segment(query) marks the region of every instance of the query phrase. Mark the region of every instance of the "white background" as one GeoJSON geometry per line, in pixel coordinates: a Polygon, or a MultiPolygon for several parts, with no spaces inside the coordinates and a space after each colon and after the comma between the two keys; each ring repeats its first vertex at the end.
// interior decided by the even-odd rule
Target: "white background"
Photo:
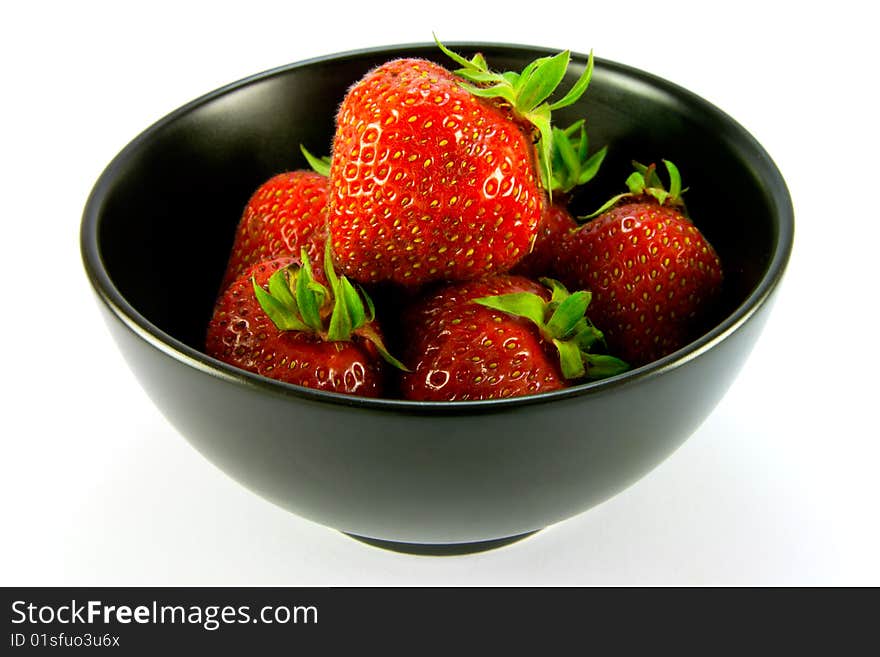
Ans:
{"type": "Polygon", "coordinates": [[[878,166],[877,105],[869,95],[876,84],[873,19],[860,13],[867,3],[794,4],[644,2],[553,2],[528,11],[486,2],[443,2],[432,12],[409,2],[361,3],[225,3],[4,3],[0,12],[0,132],[0,239],[3,292],[0,308],[0,373],[3,379],[0,472],[0,585],[21,585],[377,585],[602,584],[737,585],[880,584],[878,520],[877,357],[878,166]],[[79,218],[90,188],[109,160],[143,128],[194,97],[251,74],[297,60],[363,47],[430,40],[432,29],[444,40],[504,41],[583,51],[650,71],[691,89],[731,114],[769,150],[790,186],[798,217],[795,250],[768,326],[745,368],[715,412],[680,450],[632,488],[600,506],[504,549],[466,557],[437,558],[405,556],[371,548],[281,510],[246,491],[199,456],[153,407],[127,368],[103,324],[81,266],[78,247],[79,218]]]}

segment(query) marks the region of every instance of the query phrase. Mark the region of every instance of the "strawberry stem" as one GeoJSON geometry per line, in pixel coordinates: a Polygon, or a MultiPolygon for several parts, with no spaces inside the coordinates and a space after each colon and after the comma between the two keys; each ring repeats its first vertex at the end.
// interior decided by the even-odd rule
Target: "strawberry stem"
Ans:
{"type": "Polygon", "coordinates": [[[553,136],[551,160],[552,170],[551,191],[556,192],[568,193],[573,189],[586,183],[596,175],[607,153],[607,145],[591,155],[589,153],[589,142],[585,126],[585,122],[582,118],[564,130],[553,126],[553,136]]]}
{"type": "Polygon", "coordinates": [[[330,289],[314,279],[314,273],[305,248],[301,252],[302,265],[291,264],[273,273],[268,282],[268,291],[264,289],[252,277],[252,285],[258,303],[279,330],[285,331],[290,330],[316,333],[324,340],[338,342],[348,342],[356,335],[373,343],[384,360],[393,366],[404,371],[409,371],[404,364],[390,354],[373,324],[375,317],[375,306],[367,294],[361,287],[359,292],[345,276],[337,276],[332,263],[332,255],[329,243],[325,247],[324,270],[330,289]]]}
{"type": "Polygon", "coordinates": [[[587,64],[581,76],[563,97],[552,103],[548,100],[564,78],[570,62],[570,51],[566,50],[552,56],[541,57],[529,63],[520,73],[512,72],[497,73],[490,70],[483,56],[479,53],[470,60],[446,48],[434,34],[435,41],[441,51],[462,67],[453,72],[466,81],[460,83],[462,87],[474,95],[484,98],[499,98],[509,103],[517,115],[534,126],[539,134],[537,146],[540,178],[545,189],[552,194],[553,168],[552,164],[554,136],[551,120],[552,111],[572,105],[584,94],[590,83],[594,66],[593,55],[590,51],[587,64]]]}
{"type": "Polygon", "coordinates": [[[589,378],[596,379],[611,376],[627,370],[628,366],[625,362],[610,355],[590,353],[595,344],[604,344],[603,334],[590,321],[585,314],[591,300],[591,293],[585,290],[571,293],[559,282],[553,279],[540,279],[551,291],[551,300],[547,301],[539,295],[528,292],[520,292],[477,298],[473,302],[488,308],[526,319],[536,325],[544,339],[553,343],[556,348],[563,376],[567,379],[589,378]]]}
{"type": "MultiPolygon", "coordinates": [[[[302,319],[292,294],[281,295],[275,296],[258,285],[255,278],[252,278],[252,284],[255,296],[259,304],[279,330],[309,331],[310,329],[302,319]]],[[[278,288],[287,285],[286,279],[287,275],[283,270],[276,271],[270,280],[270,287],[278,288]]]]}
{"type": "Polygon", "coordinates": [[[636,161],[631,162],[635,170],[630,174],[625,182],[629,191],[615,196],[608,200],[597,210],[587,215],[577,217],[577,221],[584,221],[597,217],[618,204],[622,200],[648,196],[654,199],[661,205],[666,205],[677,207],[686,214],[685,204],[682,196],[688,189],[682,188],[680,171],[672,162],[666,159],[662,160],[668,173],[670,182],[668,191],[658,174],[654,163],[647,166],[636,161]]]}

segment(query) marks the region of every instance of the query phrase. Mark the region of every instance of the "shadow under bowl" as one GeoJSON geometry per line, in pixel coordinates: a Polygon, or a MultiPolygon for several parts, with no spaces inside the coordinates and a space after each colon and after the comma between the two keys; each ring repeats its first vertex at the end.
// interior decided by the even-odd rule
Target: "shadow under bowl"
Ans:
{"type": "MultiPolygon", "coordinates": [[[[280,383],[232,367],[201,353],[205,331],[242,207],[259,184],[280,171],[306,167],[299,144],[316,153],[328,153],[336,110],[348,87],[375,65],[396,57],[419,56],[449,65],[433,43],[373,49],[318,58],[261,73],[203,96],[166,116],[137,137],[111,162],[96,183],[85,208],[81,230],[82,259],[111,333],[144,389],[177,430],[210,461],[252,491],[298,515],[379,545],[426,554],[464,552],[499,545],[580,513],[618,493],[662,462],[696,430],[728,389],[760,333],[792,247],[794,224],[791,200],[780,172],[757,141],[723,112],[687,90],[639,70],[597,58],[591,87],[581,101],[554,116],[560,126],[587,115],[592,146],[609,145],[609,153],[599,175],[573,203],[592,209],[618,190],[631,161],[674,160],[686,178],[690,214],[721,256],[726,278],[721,311],[699,339],[665,358],[614,378],[535,396],[483,402],[426,403],[349,397],[280,383]]],[[[494,69],[515,70],[552,51],[530,46],[451,44],[468,57],[479,49],[494,69]]],[[[574,53],[565,86],[581,75],[587,56],[574,53]]]]}

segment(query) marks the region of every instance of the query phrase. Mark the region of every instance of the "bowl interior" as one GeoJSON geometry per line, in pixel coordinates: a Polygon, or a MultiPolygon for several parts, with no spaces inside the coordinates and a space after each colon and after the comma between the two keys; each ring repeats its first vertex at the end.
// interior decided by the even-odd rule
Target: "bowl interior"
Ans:
{"type": "MultiPolygon", "coordinates": [[[[197,351],[202,350],[204,335],[241,211],[255,188],[276,172],[308,167],[299,150],[300,143],[316,154],[329,154],[336,110],[348,87],[371,68],[393,57],[420,56],[447,66],[451,64],[434,45],[416,45],[342,55],[284,67],[232,85],[190,103],[149,128],[117,157],[102,177],[86,210],[95,220],[97,252],[113,286],[136,312],[164,333],[197,351]]],[[[586,116],[592,148],[609,145],[609,154],[598,177],[572,200],[575,212],[590,212],[611,195],[623,191],[632,158],[647,162],[668,158],[678,165],[689,190],[686,197],[691,216],[720,254],[726,277],[724,297],[713,325],[736,313],[766,277],[780,243],[780,199],[787,198],[781,178],[761,148],[734,122],[701,99],[666,81],[610,62],[597,60],[592,84],[581,101],[555,115],[558,126],[586,116]]],[[[551,53],[542,49],[496,45],[479,47],[494,69],[518,70],[535,57],[551,53]]],[[[587,58],[576,54],[568,73],[570,85],[582,71],[587,58]]],[[[454,43],[455,50],[470,56],[477,48],[454,43]]]]}

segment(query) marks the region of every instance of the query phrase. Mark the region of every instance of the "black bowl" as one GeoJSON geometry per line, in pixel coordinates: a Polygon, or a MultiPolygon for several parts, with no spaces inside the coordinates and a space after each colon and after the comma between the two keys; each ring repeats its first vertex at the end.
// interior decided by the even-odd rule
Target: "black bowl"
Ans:
{"type": "MultiPolygon", "coordinates": [[[[307,166],[298,154],[300,143],[317,153],[329,152],[335,111],[349,86],[371,68],[393,57],[419,56],[450,64],[434,44],[375,49],[319,58],[265,72],[217,90],[180,108],[142,133],[113,160],[97,181],[85,208],[81,232],[83,260],[111,332],[142,385],[167,418],[206,458],[259,495],[301,516],[379,544],[416,551],[473,550],[493,546],[578,514],[626,488],[668,457],[699,426],[727,390],[760,333],[791,250],[794,212],[783,178],[763,148],[734,120],[692,93],[646,73],[598,58],[590,89],[580,102],[555,117],[560,126],[587,115],[592,145],[611,147],[600,175],[575,202],[591,209],[620,188],[633,159],[676,161],[686,180],[690,214],[720,254],[727,280],[721,312],[700,338],[666,358],[611,379],[535,396],[483,402],[424,403],[356,398],[284,384],[233,368],[201,353],[205,329],[241,210],[252,191],[275,172],[307,166]]],[[[464,55],[482,51],[494,69],[517,70],[549,50],[524,46],[451,44],[464,55]]],[[[582,72],[587,57],[574,54],[568,84],[582,72]]]]}

